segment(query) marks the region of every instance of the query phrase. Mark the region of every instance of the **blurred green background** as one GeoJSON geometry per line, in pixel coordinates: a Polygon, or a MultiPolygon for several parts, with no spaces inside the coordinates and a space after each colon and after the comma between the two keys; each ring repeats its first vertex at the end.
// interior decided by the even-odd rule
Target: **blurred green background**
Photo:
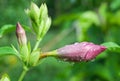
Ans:
{"type": "MultiPolygon", "coordinates": [[[[94,43],[97,44],[103,44],[101,43],[110,41],[115,42],[120,45],[120,0],[34,0],[35,3],[40,6],[42,2],[43,3],[46,3],[48,7],[49,13],[49,15],[52,19],[52,25],[49,31],[44,38],[40,46],[41,47],[43,51],[47,51],[55,49],[63,46],[67,44],[71,44],[75,42],[89,41],[94,43]]],[[[120,54],[115,52],[104,52],[104,53],[98,56],[95,60],[90,62],[74,63],[64,62],[51,57],[44,59],[39,66],[36,67],[31,69],[27,74],[24,79],[24,81],[120,81],[120,54]]],[[[23,25],[27,25],[31,27],[30,21],[28,17],[25,13],[24,10],[30,7],[31,0],[0,0],[0,27],[1,27],[6,24],[11,24],[15,25],[18,21],[23,25]]],[[[22,66],[20,62],[16,57],[12,56],[2,56],[4,57],[0,57],[0,76],[4,73],[8,73],[11,79],[11,81],[17,81],[18,78],[22,70],[22,66]]],[[[0,46],[10,45],[13,44],[17,49],[17,42],[15,34],[15,31],[7,34],[1,38],[0,39],[0,46]]],[[[28,40],[30,40],[32,45],[32,47],[35,43],[35,35],[34,35],[29,32],[27,32],[28,40]]]]}

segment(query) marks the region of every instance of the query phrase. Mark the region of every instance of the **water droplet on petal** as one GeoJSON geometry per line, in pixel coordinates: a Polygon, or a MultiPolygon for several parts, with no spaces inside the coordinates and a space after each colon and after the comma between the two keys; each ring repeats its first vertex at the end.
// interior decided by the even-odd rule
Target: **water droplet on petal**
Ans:
{"type": "Polygon", "coordinates": [[[79,59],[80,63],[82,60],[83,59],[79,59]]]}
{"type": "Polygon", "coordinates": [[[75,43],[73,44],[75,45],[80,44],[77,42],[75,43]]]}

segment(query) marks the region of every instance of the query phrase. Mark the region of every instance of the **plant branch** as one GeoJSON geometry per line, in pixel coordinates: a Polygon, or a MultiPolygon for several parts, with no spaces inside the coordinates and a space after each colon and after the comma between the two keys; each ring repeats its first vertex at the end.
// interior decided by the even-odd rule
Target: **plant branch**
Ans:
{"type": "Polygon", "coordinates": [[[23,71],[20,76],[18,80],[18,81],[22,81],[24,77],[29,69],[25,66],[23,67],[23,71]]]}
{"type": "Polygon", "coordinates": [[[38,47],[42,39],[41,39],[37,40],[37,41],[34,47],[33,51],[35,51],[38,47]]]}

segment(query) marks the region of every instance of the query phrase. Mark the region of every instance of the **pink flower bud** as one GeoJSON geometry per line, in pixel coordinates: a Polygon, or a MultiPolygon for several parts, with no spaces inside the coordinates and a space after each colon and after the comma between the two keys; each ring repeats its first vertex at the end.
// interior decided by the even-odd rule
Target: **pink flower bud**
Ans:
{"type": "Polygon", "coordinates": [[[16,26],[16,34],[18,41],[19,45],[25,45],[27,43],[27,39],[26,36],[25,31],[22,27],[19,22],[18,22],[16,26]]]}
{"type": "Polygon", "coordinates": [[[87,42],[83,42],[81,43],[76,43],[71,45],[67,45],[64,47],[58,49],[57,51],[59,55],[59,58],[63,59],[67,61],[75,61],[73,62],[82,61],[88,61],[93,59],[102,52],[106,49],[106,47],[98,45],[92,44],[94,43],[87,42]]]}

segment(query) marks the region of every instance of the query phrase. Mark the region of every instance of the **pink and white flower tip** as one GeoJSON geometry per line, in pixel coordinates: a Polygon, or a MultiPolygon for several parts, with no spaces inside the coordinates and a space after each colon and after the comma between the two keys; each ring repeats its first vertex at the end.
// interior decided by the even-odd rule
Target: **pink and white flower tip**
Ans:
{"type": "Polygon", "coordinates": [[[16,26],[16,34],[18,41],[19,45],[26,45],[27,41],[25,30],[23,28],[20,24],[19,21],[16,26]]]}

